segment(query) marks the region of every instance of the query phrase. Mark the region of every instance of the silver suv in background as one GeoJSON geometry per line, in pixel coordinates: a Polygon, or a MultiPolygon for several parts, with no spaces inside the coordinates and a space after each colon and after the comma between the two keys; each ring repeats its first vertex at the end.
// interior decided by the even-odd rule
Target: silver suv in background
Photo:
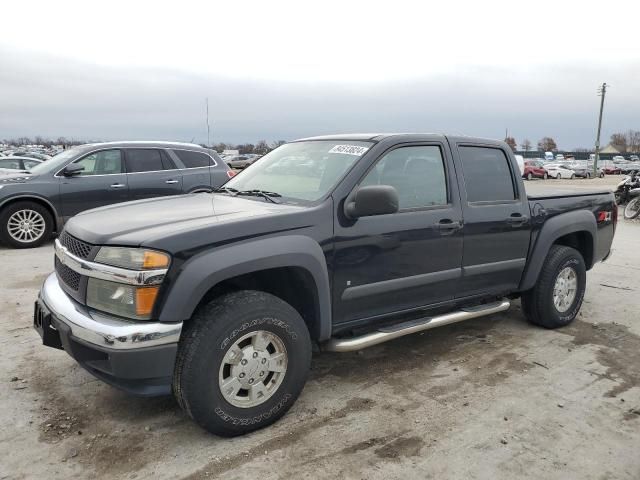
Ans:
{"type": "Polygon", "coordinates": [[[14,248],[26,248],[38,246],[55,232],[60,232],[65,222],[73,216],[85,210],[122,202],[189,193],[210,192],[224,184],[235,175],[214,151],[194,144],[166,142],[112,142],[82,145],[62,152],[50,160],[23,171],[0,174],[0,241],[14,248]]]}

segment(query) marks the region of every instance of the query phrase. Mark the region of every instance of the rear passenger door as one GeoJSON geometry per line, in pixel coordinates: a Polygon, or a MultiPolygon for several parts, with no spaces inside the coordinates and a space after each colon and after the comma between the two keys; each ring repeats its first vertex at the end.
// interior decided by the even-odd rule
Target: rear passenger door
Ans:
{"type": "Polygon", "coordinates": [[[180,167],[183,178],[183,191],[187,193],[203,191],[211,191],[212,181],[212,168],[215,164],[212,158],[206,153],[190,150],[174,149],[170,151],[177,158],[173,158],[180,167]]]}
{"type": "Polygon", "coordinates": [[[182,175],[168,155],[163,149],[139,148],[125,149],[127,174],[130,197],[133,200],[172,195],[182,194],[182,175]]]}
{"type": "Polygon", "coordinates": [[[498,146],[458,143],[454,153],[460,186],[464,220],[462,277],[456,297],[493,293],[499,294],[512,291],[517,288],[525,266],[530,238],[530,225],[528,201],[514,168],[515,163],[511,161],[507,152],[498,146]]]}

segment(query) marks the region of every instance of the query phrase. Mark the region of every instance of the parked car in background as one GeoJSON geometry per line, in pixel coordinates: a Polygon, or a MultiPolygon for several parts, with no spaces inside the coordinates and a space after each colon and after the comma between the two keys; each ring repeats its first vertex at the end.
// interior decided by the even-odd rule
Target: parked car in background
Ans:
{"type": "Polygon", "coordinates": [[[524,161],[524,170],[522,173],[522,177],[528,180],[532,180],[534,178],[539,178],[548,179],[548,172],[541,161],[532,160],[524,161]]]}
{"type": "Polygon", "coordinates": [[[14,156],[19,156],[23,157],[34,158],[39,160],[44,161],[51,159],[52,157],[49,155],[37,152],[22,152],[18,153],[15,153],[14,156]]]}
{"type": "Polygon", "coordinates": [[[244,155],[238,155],[230,157],[223,159],[230,168],[239,169],[243,169],[254,163],[261,156],[253,154],[248,154],[244,155]]]}
{"type": "Polygon", "coordinates": [[[568,178],[572,179],[576,176],[575,172],[566,165],[558,164],[546,164],[545,167],[550,177],[558,179],[563,179],[568,178]]]}
{"type": "Polygon", "coordinates": [[[565,159],[563,154],[558,154],[555,156],[555,160],[558,161],[563,161],[565,159]]]}
{"type": "Polygon", "coordinates": [[[553,161],[555,158],[553,152],[547,151],[546,153],[545,151],[544,157],[545,161],[553,161]]]}
{"type": "Polygon", "coordinates": [[[618,155],[616,157],[615,155],[612,159],[613,162],[616,163],[622,162],[622,163],[626,162],[626,158],[625,160],[624,156],[618,155]]]}
{"type": "Polygon", "coordinates": [[[8,170],[8,171],[21,170],[27,170],[34,167],[42,162],[42,160],[31,158],[17,156],[1,157],[0,160],[0,172],[8,170]]]}
{"type": "MultiPolygon", "coordinates": [[[[590,163],[586,162],[576,162],[567,166],[574,171],[577,177],[586,178],[590,178],[594,176],[593,168],[593,164],[588,164],[590,163]]],[[[605,174],[604,170],[600,167],[598,167],[597,172],[597,177],[604,178],[605,174]]]]}
{"type": "Polygon", "coordinates": [[[640,157],[637,155],[631,155],[629,159],[632,162],[640,162],[640,157]]]}
{"type": "MultiPolygon", "coordinates": [[[[132,200],[197,192],[210,192],[223,184],[235,175],[214,151],[192,144],[164,142],[113,142],[84,145],[66,150],[55,157],[22,172],[0,175],[0,240],[11,247],[26,248],[38,246],[55,232],[60,232],[66,221],[74,215],[84,210],[132,200]]],[[[129,220],[123,217],[122,222],[129,220]]]]}
{"type": "Polygon", "coordinates": [[[605,174],[610,175],[616,175],[621,173],[622,171],[620,165],[614,163],[613,161],[609,160],[601,160],[598,165],[601,166],[605,174]]]}

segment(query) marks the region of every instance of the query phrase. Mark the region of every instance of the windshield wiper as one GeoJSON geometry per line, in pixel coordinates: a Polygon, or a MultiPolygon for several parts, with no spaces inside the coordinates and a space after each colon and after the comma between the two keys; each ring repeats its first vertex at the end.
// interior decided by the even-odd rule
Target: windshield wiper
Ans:
{"type": "Polygon", "coordinates": [[[238,190],[230,187],[223,187],[225,186],[217,188],[214,191],[214,193],[229,193],[234,195],[238,193],[238,190]]]}
{"type": "Polygon", "coordinates": [[[273,197],[281,197],[281,195],[275,192],[266,191],[257,189],[251,189],[253,190],[236,191],[234,196],[258,196],[264,198],[269,201],[277,204],[281,202],[275,200],[273,197]]]}

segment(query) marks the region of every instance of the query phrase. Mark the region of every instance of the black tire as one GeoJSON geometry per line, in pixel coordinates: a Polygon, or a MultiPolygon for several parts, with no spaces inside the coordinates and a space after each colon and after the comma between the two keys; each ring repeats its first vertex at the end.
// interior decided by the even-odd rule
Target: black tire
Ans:
{"type": "Polygon", "coordinates": [[[605,173],[603,172],[602,171],[599,175],[600,178],[604,178],[605,177],[605,173]]]}
{"type": "Polygon", "coordinates": [[[560,173],[558,173],[555,178],[558,180],[560,180],[562,178],[560,173]]]}
{"type": "Polygon", "coordinates": [[[570,177],[570,179],[573,179],[571,180],[575,179],[575,174],[572,174],[570,177]]]}
{"type": "Polygon", "coordinates": [[[586,267],[582,255],[576,250],[570,247],[553,245],[546,258],[536,284],[533,288],[522,295],[521,301],[524,314],[529,322],[550,329],[566,326],[574,320],[580,310],[586,289],[586,267]],[[577,286],[574,299],[567,309],[559,312],[554,303],[554,288],[558,275],[567,267],[573,269],[577,278],[577,286]]]}
{"type": "MultiPolygon", "coordinates": [[[[209,432],[223,436],[234,436],[244,434],[271,424],[284,415],[293,404],[305,385],[311,362],[311,343],[309,333],[304,321],[295,309],[279,298],[265,292],[244,290],[223,295],[202,306],[186,324],[179,344],[173,382],[173,392],[178,402],[190,417],[209,432]],[[224,397],[219,385],[219,374],[224,357],[233,345],[245,335],[261,330],[276,335],[285,346],[287,358],[287,365],[282,382],[270,397],[261,404],[248,408],[235,406],[224,397]]],[[[266,376],[267,387],[270,382],[266,376]]]]}
{"type": "Polygon", "coordinates": [[[548,179],[548,175],[546,171],[543,175],[543,179],[546,180],[548,179]]]}
{"type": "Polygon", "coordinates": [[[629,201],[626,205],[624,210],[623,215],[625,219],[630,220],[637,218],[640,214],[640,197],[636,197],[629,201]]]}
{"type": "Polygon", "coordinates": [[[54,227],[53,217],[47,208],[38,203],[30,201],[20,201],[9,205],[0,213],[0,241],[6,245],[15,248],[21,249],[38,247],[51,238],[54,227]],[[41,235],[32,241],[27,240],[21,241],[15,238],[10,234],[9,227],[9,221],[17,212],[35,212],[39,214],[44,224],[44,229],[41,235]]]}
{"type": "Polygon", "coordinates": [[[589,179],[591,178],[591,175],[588,171],[586,174],[586,178],[589,179]]]}
{"type": "Polygon", "coordinates": [[[528,173],[527,176],[527,180],[531,181],[533,178],[533,177],[532,173],[528,173]]]}

